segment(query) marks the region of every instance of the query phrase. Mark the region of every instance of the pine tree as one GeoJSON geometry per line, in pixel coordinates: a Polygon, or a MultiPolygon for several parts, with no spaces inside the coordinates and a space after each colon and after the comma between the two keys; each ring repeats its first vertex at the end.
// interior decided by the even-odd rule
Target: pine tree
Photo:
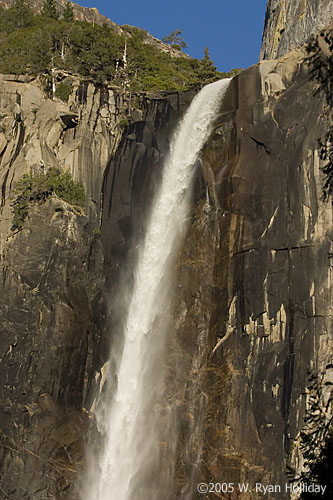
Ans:
{"type": "Polygon", "coordinates": [[[63,12],[63,17],[64,21],[71,22],[75,21],[74,20],[74,13],[72,4],[68,1],[66,4],[66,5],[63,12]]]}
{"type": "Polygon", "coordinates": [[[56,0],[45,0],[42,11],[42,15],[46,17],[54,19],[58,19],[59,15],[58,17],[57,5],[55,1],[56,0]]]}
{"type": "Polygon", "coordinates": [[[216,71],[217,69],[210,57],[208,47],[205,47],[204,51],[204,55],[202,59],[200,60],[199,64],[199,68],[198,72],[200,80],[205,83],[216,80],[216,71]]]}
{"type": "Polygon", "coordinates": [[[180,47],[181,49],[186,48],[188,47],[187,43],[183,40],[182,33],[183,29],[176,29],[169,35],[164,37],[162,40],[164,43],[168,43],[172,46],[176,45],[180,47]]]}

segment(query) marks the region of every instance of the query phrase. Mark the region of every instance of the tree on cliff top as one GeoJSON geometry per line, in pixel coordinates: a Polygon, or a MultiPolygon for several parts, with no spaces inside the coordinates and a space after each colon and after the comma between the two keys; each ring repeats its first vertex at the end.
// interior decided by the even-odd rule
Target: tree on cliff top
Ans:
{"type": "Polygon", "coordinates": [[[54,19],[58,19],[59,15],[58,16],[57,6],[55,0],[45,0],[42,11],[42,15],[49,18],[54,19]]]}
{"type": "Polygon", "coordinates": [[[204,51],[204,55],[203,57],[199,62],[199,76],[201,81],[205,84],[206,84],[212,81],[216,80],[216,73],[217,69],[210,57],[208,47],[205,47],[204,51]]]}
{"type": "Polygon", "coordinates": [[[188,47],[187,43],[183,40],[182,33],[183,29],[176,29],[169,35],[164,37],[161,42],[167,43],[172,45],[170,46],[177,46],[183,49],[188,47]]]}

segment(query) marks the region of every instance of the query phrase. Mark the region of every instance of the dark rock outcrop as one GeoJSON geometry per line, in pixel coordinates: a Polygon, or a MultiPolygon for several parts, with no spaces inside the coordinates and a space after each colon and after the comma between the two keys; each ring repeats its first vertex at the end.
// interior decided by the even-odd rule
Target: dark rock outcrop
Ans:
{"type": "Polygon", "coordinates": [[[333,0],[268,0],[263,35],[262,45],[260,55],[260,59],[275,59],[280,57],[289,51],[299,47],[308,41],[310,36],[333,21],[333,0]]]}

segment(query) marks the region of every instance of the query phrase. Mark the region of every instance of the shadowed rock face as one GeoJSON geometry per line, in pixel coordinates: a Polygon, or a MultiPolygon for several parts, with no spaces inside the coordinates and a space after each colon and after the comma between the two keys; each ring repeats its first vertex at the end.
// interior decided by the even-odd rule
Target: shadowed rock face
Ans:
{"type": "MultiPolygon", "coordinates": [[[[196,494],[196,482],[232,482],[284,484],[287,463],[297,458],[297,446],[292,453],[292,441],[301,429],[305,406],[304,396],[308,368],[322,370],[329,361],[332,306],[329,253],[332,249],[332,206],[321,200],[322,181],[316,147],[326,128],[321,116],[323,99],[315,96],[299,51],[276,61],[266,61],[240,74],[232,81],[211,137],[203,151],[195,189],[191,222],[184,248],[179,252],[168,340],[167,397],[174,410],[178,443],[174,487],[169,499],[215,498],[196,494]]],[[[0,371],[1,389],[0,428],[1,494],[6,498],[77,500],[74,483],[83,461],[82,447],[91,426],[94,399],[100,387],[110,340],[118,343],[117,326],[122,306],[112,300],[119,286],[120,267],[127,256],[135,257],[135,248],[169,144],[170,133],[193,97],[193,93],[142,99],[129,127],[122,129],[118,124],[129,104],[110,89],[76,84],[68,105],[45,99],[36,81],[6,76],[0,81],[0,100],[3,126],[0,133],[1,217],[0,371]],[[41,160],[46,165],[71,169],[74,177],[83,181],[87,190],[87,202],[84,215],[56,197],[33,207],[21,232],[11,233],[11,191],[17,179],[31,168],[38,170],[41,160]]],[[[162,478],[170,459],[166,443],[170,436],[161,436],[162,478]]],[[[265,498],[259,493],[248,493],[238,498],[265,498]]],[[[289,497],[284,491],[274,497],[283,500],[289,497]]]]}
{"type": "Polygon", "coordinates": [[[265,59],[275,59],[280,57],[289,51],[301,46],[308,40],[310,36],[333,21],[333,0],[268,0],[263,34],[263,38],[260,56],[260,60],[265,59]]]}
{"type": "Polygon", "coordinates": [[[45,498],[46,492],[55,493],[69,487],[82,457],[82,433],[87,432],[88,416],[82,411],[85,388],[85,376],[87,359],[95,329],[91,304],[96,298],[95,284],[89,283],[90,249],[86,218],[78,215],[65,203],[56,199],[49,199],[41,210],[37,206],[31,214],[25,228],[14,237],[7,247],[2,262],[2,286],[0,302],[1,315],[1,361],[0,376],[2,381],[0,423],[1,428],[2,490],[11,498],[45,498]]]}

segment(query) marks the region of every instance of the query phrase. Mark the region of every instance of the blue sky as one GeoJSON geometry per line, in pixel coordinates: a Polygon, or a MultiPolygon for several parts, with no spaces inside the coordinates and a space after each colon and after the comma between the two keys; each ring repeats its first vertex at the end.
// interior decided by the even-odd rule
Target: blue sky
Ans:
{"type": "Polygon", "coordinates": [[[220,71],[228,71],[235,67],[245,68],[256,63],[258,59],[267,0],[170,0],[162,2],[150,0],[75,0],[81,5],[88,7],[96,7],[101,14],[105,15],[118,24],[129,24],[144,28],[154,36],[160,39],[169,34],[175,29],[179,28],[183,29],[183,37],[189,46],[185,51],[193,57],[201,59],[204,53],[204,47],[208,46],[211,57],[220,71]]]}

